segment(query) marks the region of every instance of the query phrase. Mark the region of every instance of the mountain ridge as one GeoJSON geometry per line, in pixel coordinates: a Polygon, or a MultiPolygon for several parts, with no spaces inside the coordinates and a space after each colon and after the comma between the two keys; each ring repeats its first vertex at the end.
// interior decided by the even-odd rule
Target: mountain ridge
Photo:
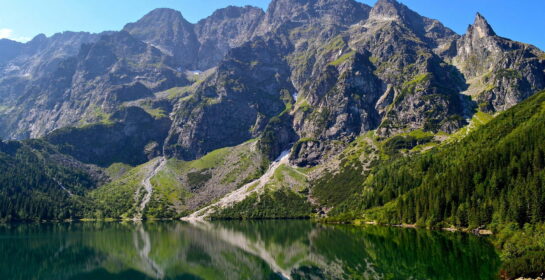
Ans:
{"type": "MultiPolygon", "coordinates": [[[[296,29],[295,26],[281,28],[286,24],[308,25],[310,20],[315,24],[325,23],[332,32],[337,33],[343,29],[350,28],[354,30],[358,29],[359,23],[372,24],[384,31],[376,31],[390,33],[397,29],[398,34],[387,35],[398,37],[407,32],[404,26],[410,29],[418,37],[425,41],[431,51],[443,59],[451,60],[466,54],[451,55],[453,48],[460,49],[454,45],[461,45],[458,39],[458,35],[435,20],[422,17],[404,5],[395,1],[380,1],[372,7],[351,0],[347,0],[342,3],[324,0],[315,2],[309,1],[303,1],[293,2],[273,1],[265,14],[261,9],[249,6],[243,7],[228,7],[220,10],[194,24],[187,22],[179,12],[171,9],[157,9],[147,14],[140,20],[134,23],[127,24],[124,29],[137,38],[157,47],[169,56],[174,64],[169,67],[176,71],[199,70],[217,65],[230,49],[238,47],[244,42],[251,42],[257,36],[267,36],[268,29],[262,26],[267,26],[272,30],[276,28],[278,34],[296,29]],[[381,13],[397,15],[390,21],[377,21],[381,13]],[[281,9],[296,9],[295,22],[281,9]],[[220,22],[225,22],[220,29],[212,29],[208,26],[213,22],[215,27],[220,22]],[[227,44],[221,43],[230,36],[235,36],[233,41],[227,44]],[[344,27],[329,26],[328,23],[337,23],[344,27]],[[226,38],[220,36],[226,33],[230,33],[226,38]],[[224,20],[227,14],[231,15],[227,21],[224,20]],[[165,34],[180,34],[173,37],[165,34]],[[175,45],[177,54],[172,52],[175,45]],[[343,14],[343,18],[338,18],[338,14],[343,14]],[[146,38],[147,34],[154,37],[146,38]],[[246,24],[242,25],[239,19],[246,24]]],[[[474,26],[481,24],[485,30],[492,30],[490,26],[481,15],[477,14],[474,26]]],[[[542,87],[539,77],[531,77],[530,87],[535,91],[542,87]]],[[[497,93],[483,94],[479,103],[485,103],[492,99],[498,99],[497,93]]],[[[506,108],[512,104],[503,105],[506,101],[491,101],[496,104],[489,106],[495,110],[506,108]]],[[[27,128],[20,127],[16,133],[10,133],[18,138],[25,137],[27,128]]],[[[10,117],[9,123],[19,126],[20,118],[24,118],[24,114],[17,117],[10,117]]],[[[33,137],[42,135],[49,130],[35,131],[30,133],[33,137]]],[[[33,44],[45,39],[41,36],[36,36],[33,44]]],[[[519,99],[523,99],[530,95],[528,89],[519,99]]],[[[376,48],[379,42],[371,42],[372,48],[376,48]]],[[[411,63],[414,59],[410,61],[397,61],[393,63],[411,63]]],[[[294,84],[300,89],[297,80],[292,78],[294,84]]],[[[66,122],[52,127],[66,126],[66,122]]],[[[179,74],[167,74],[166,78],[174,76],[179,74]]],[[[9,81],[7,89],[14,88],[9,81]]],[[[382,101],[391,99],[383,95],[382,101]]],[[[378,107],[385,108],[387,104],[382,104],[378,107]]],[[[313,71],[324,71],[318,67],[313,71]]],[[[355,47],[364,50],[369,47],[355,47]]],[[[298,40],[299,44],[308,40],[298,40]]],[[[382,52],[381,56],[391,54],[382,52]]],[[[407,53],[402,56],[415,55],[407,53]]],[[[388,86],[383,86],[384,92],[388,86]]],[[[51,113],[44,111],[45,115],[51,113]]],[[[469,28],[468,33],[473,31],[469,28]]],[[[295,71],[299,71],[296,66],[295,71]]],[[[351,35],[355,37],[360,35],[351,35]]],[[[109,114],[114,112],[105,112],[109,114]]]]}

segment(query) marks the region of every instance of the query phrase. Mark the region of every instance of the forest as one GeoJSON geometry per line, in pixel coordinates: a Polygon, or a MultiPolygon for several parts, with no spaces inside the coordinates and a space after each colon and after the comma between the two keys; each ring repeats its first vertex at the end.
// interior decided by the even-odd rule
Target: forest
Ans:
{"type": "Polygon", "coordinates": [[[344,195],[344,200],[336,202],[330,221],[349,221],[358,219],[386,224],[414,224],[418,226],[432,228],[488,229],[497,234],[494,241],[503,249],[507,273],[517,274],[519,270],[529,273],[538,272],[545,266],[545,188],[545,92],[541,92],[498,116],[489,123],[473,132],[459,141],[443,145],[429,151],[408,156],[393,156],[388,161],[378,161],[367,175],[346,170],[338,174],[351,174],[351,181],[359,185],[353,193],[344,195]]]}
{"type": "Polygon", "coordinates": [[[87,205],[84,201],[83,194],[89,189],[95,186],[96,182],[88,173],[81,169],[71,167],[59,153],[49,144],[40,140],[29,140],[21,142],[0,142],[0,187],[0,221],[41,221],[62,220],[74,218],[82,218],[84,209],[87,205]]]}

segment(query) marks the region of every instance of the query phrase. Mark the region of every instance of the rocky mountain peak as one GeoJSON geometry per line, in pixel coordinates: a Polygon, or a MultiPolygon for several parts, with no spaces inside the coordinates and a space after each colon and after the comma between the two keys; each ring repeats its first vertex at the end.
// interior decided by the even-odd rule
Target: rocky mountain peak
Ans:
{"type": "Polygon", "coordinates": [[[473,25],[470,25],[468,30],[468,34],[473,34],[477,35],[478,38],[482,38],[490,36],[495,36],[496,34],[493,29],[484,17],[479,13],[477,13],[473,25]]]}
{"type": "Polygon", "coordinates": [[[239,7],[229,6],[226,8],[220,9],[216,11],[210,16],[200,21],[193,27],[200,43],[200,47],[198,53],[198,61],[196,67],[198,69],[208,69],[217,65],[230,49],[241,45],[252,37],[256,28],[259,24],[264,15],[264,11],[259,8],[251,6],[239,7]]]}
{"type": "Polygon", "coordinates": [[[273,0],[269,6],[263,21],[257,33],[259,35],[276,30],[280,26],[288,22],[299,25],[311,23],[316,24],[348,26],[368,18],[370,7],[354,0],[273,0]]]}
{"type": "Polygon", "coordinates": [[[26,44],[26,48],[31,49],[36,49],[45,44],[46,44],[47,40],[48,39],[46,35],[41,33],[37,35],[26,44]]]}
{"type": "MultiPolygon", "coordinates": [[[[223,19],[232,18],[238,18],[242,16],[246,13],[247,13],[251,12],[260,14],[264,13],[263,10],[257,7],[247,5],[247,6],[242,7],[234,6],[231,5],[225,8],[216,10],[210,17],[213,18],[223,19]]],[[[207,19],[204,19],[200,21],[203,21],[207,19]]]]}
{"type": "Polygon", "coordinates": [[[47,38],[47,36],[45,34],[41,33],[37,35],[32,39],[31,38],[31,42],[30,40],[29,43],[32,42],[42,42],[46,40],[47,38]]]}
{"type": "Polygon", "coordinates": [[[123,30],[140,40],[152,45],[165,53],[174,57],[177,63],[184,67],[191,67],[195,62],[195,54],[198,48],[198,41],[194,31],[194,26],[185,19],[180,12],[172,9],[160,8],[152,11],[136,22],[127,24],[123,30]]]}
{"type": "Polygon", "coordinates": [[[406,7],[395,0],[380,0],[372,7],[370,14],[370,18],[376,19],[387,20],[393,20],[401,18],[402,12],[406,7]]]}
{"type": "Polygon", "coordinates": [[[310,1],[306,0],[273,0],[269,5],[266,13],[265,26],[270,24],[277,25],[281,23],[296,17],[303,11],[308,9],[308,5],[310,1]]]}
{"type": "Polygon", "coordinates": [[[141,19],[138,21],[160,20],[167,20],[171,22],[184,21],[185,21],[180,11],[168,8],[157,8],[148,13],[141,19]]]}
{"type": "MultiPolygon", "coordinates": [[[[128,24],[122,29],[138,37],[144,37],[140,39],[149,39],[149,37],[153,35],[149,33],[153,33],[157,31],[161,31],[164,33],[173,32],[177,33],[181,31],[186,31],[192,30],[192,24],[185,19],[179,11],[167,8],[159,8],[153,10],[136,22],[128,24]]],[[[161,35],[168,35],[166,34],[158,34],[161,35]]]]}

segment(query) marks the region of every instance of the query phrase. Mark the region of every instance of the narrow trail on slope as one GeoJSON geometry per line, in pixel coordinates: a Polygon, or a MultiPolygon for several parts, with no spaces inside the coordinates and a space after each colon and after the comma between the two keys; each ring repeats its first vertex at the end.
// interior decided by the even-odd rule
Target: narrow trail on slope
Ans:
{"type": "Polygon", "coordinates": [[[70,196],[73,196],[73,193],[69,190],[61,183],[57,180],[53,178],[53,180],[56,184],[57,183],[58,186],[70,196]]]}
{"type": "Polygon", "coordinates": [[[143,186],[146,193],[143,198],[140,204],[139,211],[139,212],[135,218],[137,220],[141,220],[145,208],[151,199],[151,198],[153,191],[153,187],[151,183],[151,179],[158,174],[158,172],[162,170],[165,165],[167,161],[165,157],[161,157],[160,159],[155,162],[153,167],[151,170],[142,182],[142,186],[143,186]]]}
{"type": "Polygon", "coordinates": [[[282,152],[280,156],[272,163],[266,173],[262,175],[259,179],[253,181],[247,184],[227,195],[217,202],[212,204],[197,211],[186,217],[181,219],[187,221],[204,220],[211,214],[215,212],[217,208],[223,208],[234,204],[243,200],[253,193],[255,193],[263,189],[270,180],[279,166],[283,164],[289,164],[289,159],[290,149],[282,152]]]}

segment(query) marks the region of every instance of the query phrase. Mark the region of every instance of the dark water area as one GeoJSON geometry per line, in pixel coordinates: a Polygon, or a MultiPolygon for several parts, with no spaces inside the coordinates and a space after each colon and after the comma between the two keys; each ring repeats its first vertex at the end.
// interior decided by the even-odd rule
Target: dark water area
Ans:
{"type": "Polygon", "coordinates": [[[497,279],[500,261],[494,249],[485,239],[465,234],[372,226],[359,227],[323,225],[305,221],[231,221],[204,223],[167,222],[131,223],[80,223],[0,225],[0,279],[120,279],[124,280],[153,279],[492,279],[497,279]]]}

